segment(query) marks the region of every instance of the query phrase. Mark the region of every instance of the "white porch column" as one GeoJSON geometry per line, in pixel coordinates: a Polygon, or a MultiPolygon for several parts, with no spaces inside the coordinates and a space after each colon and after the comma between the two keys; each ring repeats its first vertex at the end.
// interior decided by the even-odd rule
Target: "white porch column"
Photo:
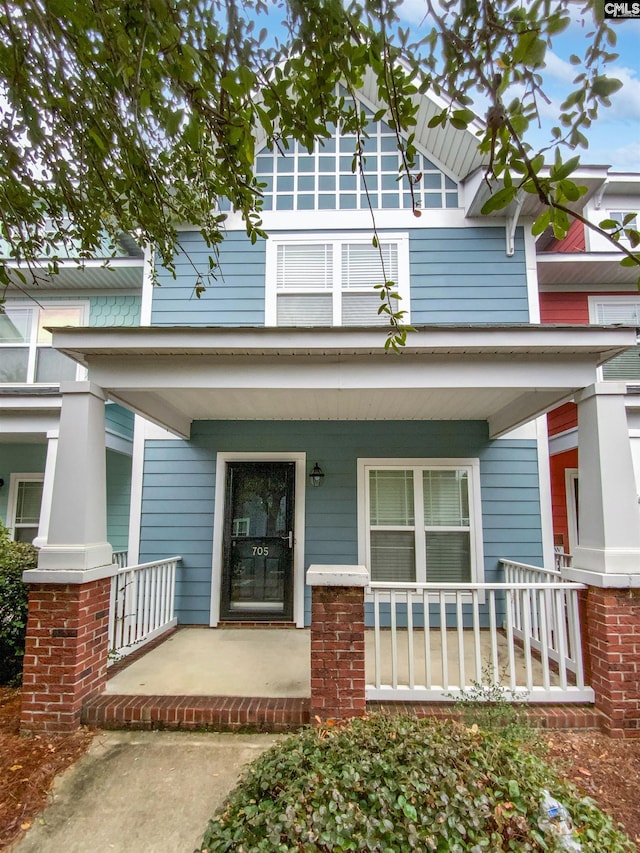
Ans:
{"type": "Polygon", "coordinates": [[[49,525],[53,495],[53,486],[55,474],[59,432],[57,430],[47,432],[47,450],[44,474],[41,510],[37,537],[33,541],[34,546],[41,548],[47,543],[49,525]]]}
{"type": "Polygon", "coordinates": [[[47,541],[40,551],[37,571],[61,570],[67,572],[85,572],[101,567],[112,566],[112,549],[106,537],[106,472],[104,395],[101,388],[89,382],[66,382],[61,385],[62,401],[57,452],[47,541]]]}
{"type": "MultiPolygon", "coordinates": [[[[624,400],[625,385],[618,383],[597,383],[578,393],[576,400],[578,407],[579,473],[579,545],[574,551],[574,570],[597,573],[602,576],[596,586],[634,586],[640,584],[640,515],[624,400]]],[[[595,579],[583,579],[588,583],[593,583],[595,579]]]]}

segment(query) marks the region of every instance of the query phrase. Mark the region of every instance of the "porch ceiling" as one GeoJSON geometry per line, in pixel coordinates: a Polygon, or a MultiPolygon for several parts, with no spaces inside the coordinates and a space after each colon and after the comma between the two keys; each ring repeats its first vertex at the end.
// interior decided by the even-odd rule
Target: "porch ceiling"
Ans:
{"type": "Polygon", "coordinates": [[[408,345],[398,354],[384,350],[384,328],[301,329],[259,328],[209,328],[65,329],[54,331],[53,345],[88,368],[91,380],[105,389],[108,395],[153,421],[186,438],[193,419],[266,420],[486,420],[494,437],[532,419],[596,379],[595,367],[635,344],[635,328],[511,326],[421,327],[409,335],[408,345]]]}
{"type": "Polygon", "coordinates": [[[578,285],[582,288],[586,285],[622,285],[626,288],[632,286],[637,290],[637,267],[624,267],[619,264],[622,256],[619,252],[586,254],[572,253],[542,253],[537,256],[539,284],[543,287],[552,285],[557,286],[578,285]]]}

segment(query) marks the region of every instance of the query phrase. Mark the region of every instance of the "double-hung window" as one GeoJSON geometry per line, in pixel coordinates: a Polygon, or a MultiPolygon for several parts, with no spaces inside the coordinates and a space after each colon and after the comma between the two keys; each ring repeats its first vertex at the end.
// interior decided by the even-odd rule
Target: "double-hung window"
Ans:
{"type": "Polygon", "coordinates": [[[391,280],[401,297],[393,309],[408,311],[405,320],[409,321],[408,238],[404,235],[381,235],[379,247],[373,247],[371,239],[347,235],[329,235],[315,238],[304,235],[273,238],[268,242],[267,273],[267,325],[290,326],[347,326],[388,324],[388,314],[378,312],[381,304],[379,285],[391,280]]]}
{"type": "Polygon", "coordinates": [[[83,304],[45,304],[41,306],[30,303],[5,304],[4,312],[0,314],[0,383],[57,383],[63,380],[75,380],[78,375],[78,367],[75,362],[51,347],[51,334],[46,330],[45,326],[78,326],[83,324],[87,307],[83,304]]]}
{"type": "Polygon", "coordinates": [[[482,551],[479,497],[479,468],[477,460],[401,460],[385,462],[378,460],[360,460],[361,497],[364,514],[361,525],[361,548],[373,581],[402,582],[464,583],[479,580],[482,574],[482,551]]]}
{"type": "Polygon", "coordinates": [[[27,542],[32,542],[38,535],[43,489],[43,474],[12,474],[11,479],[8,506],[8,526],[14,541],[27,542]]]}
{"type": "MultiPolygon", "coordinates": [[[[631,293],[627,295],[599,295],[589,297],[589,309],[591,322],[604,325],[619,324],[640,327],[640,297],[631,293]]],[[[602,365],[602,375],[604,380],[623,381],[635,381],[640,380],[640,345],[637,345],[602,365]]]]}

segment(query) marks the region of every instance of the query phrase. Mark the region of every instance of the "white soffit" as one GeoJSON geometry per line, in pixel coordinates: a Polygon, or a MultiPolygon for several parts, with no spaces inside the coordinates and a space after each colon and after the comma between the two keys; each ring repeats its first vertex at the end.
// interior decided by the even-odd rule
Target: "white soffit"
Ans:
{"type": "Polygon", "coordinates": [[[540,286],[555,285],[637,285],[638,275],[638,267],[624,267],[619,264],[623,254],[618,252],[585,254],[581,253],[542,253],[537,255],[538,282],[540,286]]]}
{"type": "Polygon", "coordinates": [[[408,345],[399,355],[385,350],[383,329],[170,328],[106,329],[63,329],[54,333],[54,346],[89,367],[90,379],[103,387],[108,395],[160,425],[186,437],[192,420],[488,420],[492,436],[504,433],[570,397],[574,391],[596,381],[596,365],[635,344],[635,330],[627,328],[524,326],[520,327],[423,327],[410,335],[408,345]]]}
{"type": "Polygon", "coordinates": [[[37,287],[37,294],[42,295],[46,292],[63,290],[92,289],[140,290],[142,286],[143,270],[143,258],[115,258],[106,263],[102,261],[88,261],[83,264],[73,261],[60,262],[59,271],[56,275],[47,275],[46,266],[34,273],[23,266],[19,269],[27,279],[26,285],[20,280],[15,267],[9,269],[10,278],[21,288],[37,287]]]}

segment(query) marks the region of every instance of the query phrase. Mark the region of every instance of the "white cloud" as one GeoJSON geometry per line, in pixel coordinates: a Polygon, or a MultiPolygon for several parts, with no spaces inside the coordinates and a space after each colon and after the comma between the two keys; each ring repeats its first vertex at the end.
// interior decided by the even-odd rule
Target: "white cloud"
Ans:
{"type": "Polygon", "coordinates": [[[426,24],[425,18],[427,15],[427,5],[425,0],[403,0],[397,11],[401,18],[408,23],[416,25],[426,24]]]}
{"type": "Polygon", "coordinates": [[[610,158],[614,169],[626,171],[640,171],[640,141],[636,141],[616,150],[610,152],[610,158]]]}

